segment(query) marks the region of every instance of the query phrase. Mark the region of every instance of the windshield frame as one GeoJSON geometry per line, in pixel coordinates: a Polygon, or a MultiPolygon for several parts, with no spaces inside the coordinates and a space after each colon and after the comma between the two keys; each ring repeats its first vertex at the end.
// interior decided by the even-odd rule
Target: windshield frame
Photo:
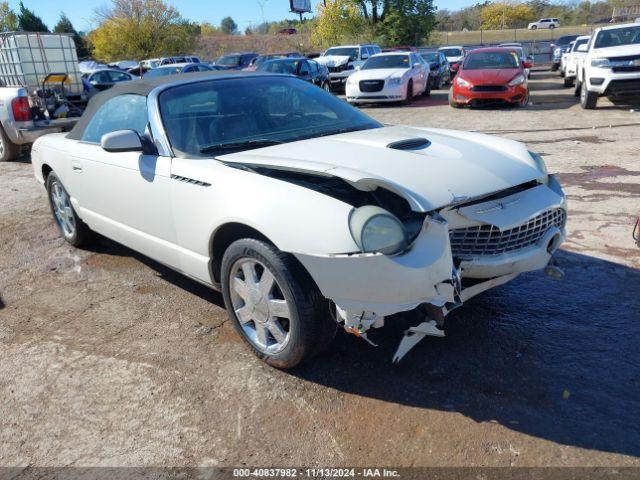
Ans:
{"type": "Polygon", "coordinates": [[[510,51],[503,51],[478,52],[470,52],[465,58],[463,65],[463,70],[469,70],[473,71],[482,70],[496,70],[517,69],[521,68],[520,58],[516,52],[508,50],[510,51]],[[509,56],[515,60],[515,66],[497,66],[493,67],[471,68],[468,67],[468,61],[475,56],[488,55],[493,54],[509,56]]]}
{"type": "Polygon", "coordinates": [[[454,47],[449,47],[451,48],[446,48],[439,50],[442,53],[448,58],[453,57],[455,58],[464,56],[464,53],[462,49],[454,47]],[[456,51],[457,53],[450,53],[448,52],[453,52],[451,51],[456,51]]]}
{"type": "Polygon", "coordinates": [[[327,49],[323,55],[321,56],[347,56],[354,59],[358,57],[359,48],[357,47],[330,47],[332,48],[327,49]],[[328,53],[332,50],[336,51],[341,50],[350,50],[351,52],[352,53],[346,54],[340,53],[328,53]]]}
{"type": "Polygon", "coordinates": [[[606,48],[611,48],[624,46],[635,45],[640,45],[640,25],[635,24],[624,27],[602,30],[595,36],[593,48],[595,49],[606,48]],[[637,41],[630,43],[622,43],[614,45],[607,45],[603,46],[598,43],[601,38],[605,35],[613,32],[620,31],[624,31],[627,30],[636,31],[635,36],[637,41]]]}
{"type": "Polygon", "coordinates": [[[369,58],[365,62],[360,68],[360,70],[371,70],[390,69],[407,70],[412,67],[411,58],[410,54],[397,54],[389,53],[387,54],[378,54],[369,58]],[[391,66],[367,67],[369,64],[386,57],[396,57],[407,61],[406,66],[391,66]]]}
{"type": "MultiPolygon", "coordinates": [[[[245,148],[240,148],[234,151],[225,150],[209,154],[188,152],[184,152],[173,146],[170,137],[162,112],[162,95],[174,89],[187,86],[192,87],[201,84],[215,82],[235,82],[256,80],[262,78],[270,78],[274,80],[286,82],[295,82],[301,86],[312,88],[333,101],[338,106],[349,109],[361,117],[362,122],[358,125],[353,122],[350,126],[345,120],[338,122],[332,121],[330,125],[334,128],[309,127],[308,126],[275,132],[276,136],[269,132],[243,137],[241,139],[249,142],[255,140],[262,141],[267,139],[277,141],[277,143],[289,143],[355,131],[382,128],[384,125],[358,109],[347,104],[333,95],[315,87],[305,81],[293,76],[286,76],[279,74],[264,74],[257,76],[235,76],[220,78],[210,78],[187,81],[183,80],[165,84],[155,88],[148,94],[149,124],[153,138],[157,140],[158,154],[165,156],[194,159],[210,159],[220,155],[245,151],[260,147],[253,147],[249,145],[245,148]],[[305,130],[307,134],[288,139],[277,138],[284,133],[290,133],[305,130]]],[[[236,138],[227,143],[237,142],[236,138]]]]}

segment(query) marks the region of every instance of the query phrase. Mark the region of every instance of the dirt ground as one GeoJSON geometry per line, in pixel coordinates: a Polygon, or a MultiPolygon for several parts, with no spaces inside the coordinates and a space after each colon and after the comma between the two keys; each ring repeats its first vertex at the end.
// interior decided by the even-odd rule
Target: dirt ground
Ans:
{"type": "Polygon", "coordinates": [[[227,320],[220,296],[134,252],[105,239],[90,250],[76,250],[63,242],[53,222],[44,193],[33,177],[28,159],[0,165],[0,466],[35,466],[197,466],[640,466],[640,252],[631,239],[633,223],[640,210],[640,112],[602,102],[596,111],[583,111],[555,74],[534,71],[532,105],[522,109],[454,110],[447,105],[445,90],[404,107],[370,107],[363,110],[383,122],[481,131],[520,140],[544,156],[550,171],[557,173],[569,197],[568,239],[557,259],[567,275],[560,282],[535,272],[476,298],[451,315],[446,337],[423,340],[396,368],[389,361],[404,328],[416,319],[394,318],[376,338],[382,344],[377,349],[341,332],[329,352],[294,372],[282,372],[263,365],[241,343],[227,320]]]}

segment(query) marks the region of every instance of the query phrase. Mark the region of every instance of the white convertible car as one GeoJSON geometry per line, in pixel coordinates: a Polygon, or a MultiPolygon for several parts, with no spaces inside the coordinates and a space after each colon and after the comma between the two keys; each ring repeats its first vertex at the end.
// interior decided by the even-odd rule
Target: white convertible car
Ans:
{"type": "Polygon", "coordinates": [[[35,177],[46,187],[52,212],[64,238],[77,247],[89,241],[94,230],[222,292],[228,312],[237,331],[258,356],[274,367],[291,368],[329,345],[338,326],[367,340],[367,330],[383,326],[386,316],[415,309],[425,313],[424,321],[406,332],[394,359],[398,360],[424,335],[442,336],[446,314],[476,294],[510,280],[523,272],[546,268],[563,239],[566,216],[565,197],[556,179],[547,173],[543,160],[518,142],[474,133],[399,126],[384,126],[317,87],[290,76],[221,71],[125,82],[95,97],[71,133],[50,134],[35,141],[32,156],[35,177]]]}

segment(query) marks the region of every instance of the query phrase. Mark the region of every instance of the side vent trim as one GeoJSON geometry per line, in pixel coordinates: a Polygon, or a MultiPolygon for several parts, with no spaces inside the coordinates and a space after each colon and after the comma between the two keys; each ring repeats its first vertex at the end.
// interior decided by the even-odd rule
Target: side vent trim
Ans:
{"type": "Polygon", "coordinates": [[[183,182],[190,184],[196,185],[198,186],[207,187],[212,186],[210,185],[212,184],[201,181],[190,178],[177,175],[171,174],[171,179],[177,180],[183,182]]]}
{"type": "Polygon", "coordinates": [[[424,138],[416,137],[397,141],[387,144],[387,148],[400,150],[418,150],[423,149],[428,147],[432,144],[428,139],[424,138]]]}

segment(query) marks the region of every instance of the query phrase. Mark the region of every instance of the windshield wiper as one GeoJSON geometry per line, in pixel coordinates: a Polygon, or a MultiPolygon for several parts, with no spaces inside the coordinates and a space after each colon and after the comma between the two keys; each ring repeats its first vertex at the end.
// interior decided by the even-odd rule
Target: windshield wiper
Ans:
{"type": "Polygon", "coordinates": [[[208,145],[200,148],[199,153],[208,153],[214,151],[236,150],[245,148],[249,149],[254,148],[258,148],[281,144],[286,143],[284,142],[272,139],[253,139],[253,140],[230,142],[225,142],[208,145]]]}

